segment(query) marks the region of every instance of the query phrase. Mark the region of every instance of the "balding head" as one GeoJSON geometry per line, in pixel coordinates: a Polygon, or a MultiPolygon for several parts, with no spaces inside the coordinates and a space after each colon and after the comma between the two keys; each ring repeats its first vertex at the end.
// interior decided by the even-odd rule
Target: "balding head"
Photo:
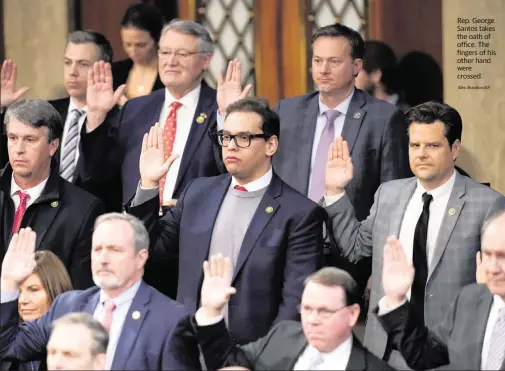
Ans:
{"type": "Polygon", "coordinates": [[[491,293],[505,298],[505,214],[505,210],[502,210],[491,217],[484,223],[482,233],[482,239],[481,248],[483,257],[483,261],[486,277],[486,283],[491,293]]]}

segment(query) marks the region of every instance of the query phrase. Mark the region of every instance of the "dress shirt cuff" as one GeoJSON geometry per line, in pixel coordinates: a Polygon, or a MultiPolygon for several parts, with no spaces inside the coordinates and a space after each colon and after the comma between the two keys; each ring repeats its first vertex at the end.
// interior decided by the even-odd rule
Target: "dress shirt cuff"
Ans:
{"type": "Polygon", "coordinates": [[[220,113],[218,109],[217,111],[216,117],[217,123],[217,130],[220,131],[224,129],[224,126],[225,116],[220,113]]]}
{"type": "Polygon", "coordinates": [[[404,300],[400,305],[392,307],[388,306],[387,301],[387,297],[385,296],[379,300],[378,305],[378,313],[376,313],[380,316],[385,315],[395,310],[404,305],[407,301],[407,299],[404,300]]]}
{"type": "Polygon", "coordinates": [[[222,320],[224,316],[222,314],[218,316],[214,317],[209,317],[202,309],[204,308],[199,308],[195,314],[195,319],[198,326],[208,326],[213,325],[218,323],[222,320]]]}
{"type": "Polygon", "coordinates": [[[345,194],[345,192],[342,193],[337,195],[334,195],[330,196],[324,195],[324,200],[326,208],[327,207],[333,204],[341,199],[345,194]]]}
{"type": "Polygon", "coordinates": [[[151,188],[144,188],[141,186],[141,182],[139,182],[134,198],[132,204],[132,206],[137,206],[142,204],[150,200],[155,197],[159,194],[159,187],[151,188]]]}
{"type": "Polygon", "coordinates": [[[0,303],[3,304],[17,300],[19,296],[19,291],[10,291],[12,292],[6,291],[1,291],[0,296],[0,303]]]}

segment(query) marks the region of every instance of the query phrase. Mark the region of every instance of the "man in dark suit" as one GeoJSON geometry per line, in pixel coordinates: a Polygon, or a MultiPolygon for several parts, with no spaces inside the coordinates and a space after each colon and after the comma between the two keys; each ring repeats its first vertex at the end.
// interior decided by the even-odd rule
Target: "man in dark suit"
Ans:
{"type": "Polygon", "coordinates": [[[407,293],[411,287],[414,279],[414,267],[409,264],[402,247],[397,241],[389,240],[384,253],[383,281],[385,297],[379,302],[378,317],[381,324],[388,333],[410,367],[421,370],[437,368],[441,366],[445,369],[464,370],[505,370],[505,241],[503,237],[503,231],[505,227],[505,212],[501,211],[488,220],[483,227],[482,244],[482,269],[484,273],[485,284],[472,284],[463,288],[445,312],[445,319],[431,330],[425,327],[407,299],[407,293]]]}
{"type": "Polygon", "coordinates": [[[198,341],[207,367],[212,370],[231,365],[245,367],[252,370],[307,370],[312,369],[335,370],[392,370],[389,366],[366,350],[352,334],[352,330],[358,319],[360,310],[356,283],[348,273],[337,268],[327,267],[315,272],[306,279],[300,308],[301,322],[283,321],[274,326],[267,335],[246,345],[241,346],[235,345],[226,329],[223,319],[223,309],[232,296],[241,293],[231,286],[232,268],[230,259],[214,256],[204,263],[204,281],[202,285],[201,307],[196,313],[194,319],[198,341]]]}
{"type": "MultiPolygon", "coordinates": [[[[341,24],[323,27],[315,33],[312,39],[313,56],[312,61],[312,77],[318,90],[305,95],[281,100],[277,104],[275,110],[280,115],[282,143],[273,159],[273,167],[281,179],[300,192],[317,202],[322,198],[324,191],[324,168],[330,143],[338,136],[342,136],[348,141],[351,154],[355,163],[355,176],[352,182],[345,188],[355,208],[358,220],[363,220],[368,216],[375,192],[381,183],[389,180],[411,176],[408,162],[406,125],[403,113],[387,102],[381,101],[354,87],[355,79],[362,67],[362,60],[364,49],[364,42],[359,33],[341,24]]],[[[370,260],[363,261],[358,264],[349,264],[336,255],[331,255],[328,262],[349,271],[356,280],[361,290],[365,288],[370,272],[370,260]]],[[[218,87],[219,112],[225,112],[227,105],[237,99],[240,92],[240,79],[226,79],[222,87],[218,87]]]]}
{"type": "Polygon", "coordinates": [[[21,228],[29,226],[38,233],[36,249],[51,250],[62,260],[70,274],[74,288],[86,288],[92,285],[90,265],[91,232],[96,217],[104,212],[103,204],[90,194],[61,178],[53,158],[57,150],[63,129],[61,117],[50,104],[42,100],[27,100],[14,103],[7,108],[5,123],[8,138],[9,162],[0,176],[0,259],[2,261],[12,235],[21,228]]]}
{"type": "Polygon", "coordinates": [[[165,162],[163,155],[163,139],[157,124],[145,138],[140,160],[141,182],[129,212],[144,220],[151,234],[151,248],[162,257],[178,261],[179,269],[177,300],[194,312],[198,307],[202,276],[201,265],[208,256],[220,253],[232,259],[234,269],[233,282],[239,292],[230,302],[225,316],[232,334],[238,343],[245,343],[265,335],[273,324],[285,319],[296,320],[300,317],[297,308],[301,297],[303,279],[320,267],[322,250],[322,227],[325,216],[322,208],[288,186],[271,169],[271,158],[277,150],[279,130],[279,118],[262,99],[248,98],[229,106],[223,132],[217,133],[226,167],[231,175],[196,179],[187,186],[175,206],[159,220],[158,182],[174,160],[174,154],[165,162]]]}
{"type": "MultiPolygon", "coordinates": [[[[84,291],[73,290],[58,296],[49,309],[40,319],[19,325],[17,305],[19,284],[31,274],[34,266],[35,234],[30,229],[22,230],[13,238],[2,267],[0,317],[0,357],[7,360],[24,361],[43,358],[50,335],[52,322],[69,313],[85,311],[101,322],[110,335],[106,355],[106,370],[176,370],[199,369],[197,342],[190,329],[190,316],[186,308],[163,295],[142,281],[143,268],[148,256],[149,237],[143,224],[132,216],[118,213],[108,213],[98,218],[95,225],[91,257],[93,269],[93,278],[97,286],[84,291]]],[[[70,332],[68,336],[76,335],[70,332]]]]}

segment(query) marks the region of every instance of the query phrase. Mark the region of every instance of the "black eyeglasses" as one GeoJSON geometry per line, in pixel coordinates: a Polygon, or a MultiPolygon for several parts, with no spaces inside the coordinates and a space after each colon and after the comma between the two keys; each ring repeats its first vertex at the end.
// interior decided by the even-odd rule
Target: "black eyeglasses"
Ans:
{"type": "Polygon", "coordinates": [[[218,142],[221,146],[226,147],[229,145],[232,139],[234,140],[236,145],[241,148],[246,148],[250,146],[252,139],[259,138],[268,139],[268,135],[264,133],[258,134],[253,134],[241,133],[234,135],[218,132],[217,135],[218,142]]]}

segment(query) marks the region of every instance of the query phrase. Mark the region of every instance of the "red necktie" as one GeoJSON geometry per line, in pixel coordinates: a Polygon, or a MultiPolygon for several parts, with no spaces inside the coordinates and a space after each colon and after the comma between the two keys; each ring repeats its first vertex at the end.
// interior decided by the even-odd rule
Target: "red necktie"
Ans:
{"type": "Polygon", "coordinates": [[[238,185],[237,184],[234,188],[234,189],[245,192],[248,192],[246,188],[242,186],[238,185]]]}
{"type": "Polygon", "coordinates": [[[17,191],[16,194],[19,196],[20,200],[19,206],[17,207],[15,215],[14,220],[12,231],[12,235],[13,235],[18,232],[20,226],[27,207],[27,200],[29,199],[29,195],[28,194],[21,191],[17,191]]]}
{"type": "Polygon", "coordinates": [[[108,299],[103,302],[104,313],[101,321],[100,321],[103,326],[106,330],[109,333],[110,329],[112,322],[112,314],[116,307],[116,306],[112,299],[108,299]]]}
{"type": "MultiPolygon", "coordinates": [[[[176,118],[176,113],[178,109],[183,105],[178,102],[173,102],[170,106],[166,121],[163,129],[164,149],[164,156],[166,161],[172,153],[173,147],[175,141],[176,133],[176,127],[177,123],[176,118]]],[[[159,190],[160,202],[163,206],[163,198],[166,179],[166,175],[160,180],[159,186],[159,190]]]]}

